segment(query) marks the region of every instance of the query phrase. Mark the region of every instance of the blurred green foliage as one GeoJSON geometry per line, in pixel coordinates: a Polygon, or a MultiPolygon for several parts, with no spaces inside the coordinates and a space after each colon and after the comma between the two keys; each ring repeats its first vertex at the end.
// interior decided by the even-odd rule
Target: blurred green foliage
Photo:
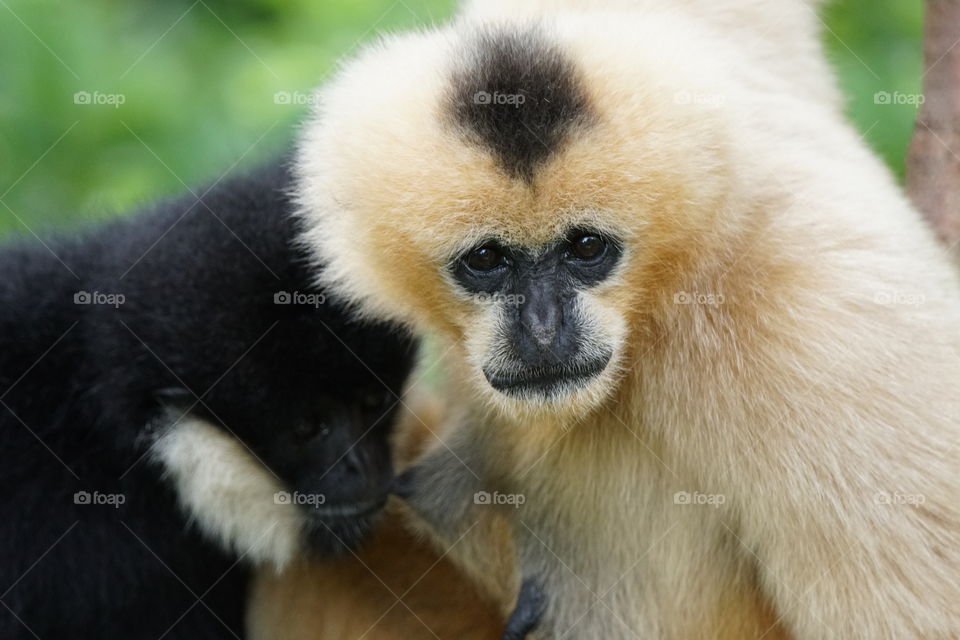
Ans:
{"type": "MultiPolygon", "coordinates": [[[[293,138],[310,92],[355,47],[380,33],[444,20],[453,10],[453,0],[0,0],[0,232],[17,229],[39,233],[70,220],[115,214],[162,194],[179,192],[220,175],[235,165],[246,166],[282,152],[293,138]]],[[[922,16],[920,1],[877,3],[872,0],[840,0],[826,13],[826,42],[849,99],[849,111],[866,138],[899,173],[916,110],[912,105],[876,104],[876,92],[917,94],[922,73],[920,39],[922,16]]]]}

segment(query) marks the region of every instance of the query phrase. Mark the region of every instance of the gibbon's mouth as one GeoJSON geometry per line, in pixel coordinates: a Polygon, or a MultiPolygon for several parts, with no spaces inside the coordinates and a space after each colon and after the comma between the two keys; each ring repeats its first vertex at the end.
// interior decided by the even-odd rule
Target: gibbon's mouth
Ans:
{"type": "Polygon", "coordinates": [[[312,519],[328,523],[346,519],[359,519],[376,514],[384,507],[387,501],[388,493],[372,499],[353,503],[331,504],[325,504],[314,507],[308,507],[304,509],[308,516],[312,519]]]}
{"type": "Polygon", "coordinates": [[[374,500],[352,504],[330,505],[315,509],[306,509],[307,516],[305,531],[305,539],[308,553],[317,557],[338,557],[357,550],[372,534],[378,516],[386,503],[386,496],[374,500]]]}
{"type": "Polygon", "coordinates": [[[524,369],[519,371],[499,372],[484,370],[484,375],[493,388],[507,395],[534,394],[544,396],[558,395],[562,392],[569,392],[581,387],[605,370],[613,355],[608,352],[595,359],[571,365],[562,365],[524,369]]]}

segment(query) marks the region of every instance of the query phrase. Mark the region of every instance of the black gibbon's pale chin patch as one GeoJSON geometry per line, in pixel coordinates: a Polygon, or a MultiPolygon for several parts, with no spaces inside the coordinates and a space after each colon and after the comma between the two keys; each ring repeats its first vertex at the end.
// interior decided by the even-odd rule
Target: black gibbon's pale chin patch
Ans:
{"type": "Polygon", "coordinates": [[[254,564],[270,564],[280,570],[301,552],[303,545],[304,518],[297,506],[277,497],[285,490],[276,477],[251,455],[238,440],[210,423],[194,418],[187,418],[169,427],[158,438],[151,448],[154,458],[161,463],[178,496],[182,508],[204,533],[223,548],[254,564]]]}

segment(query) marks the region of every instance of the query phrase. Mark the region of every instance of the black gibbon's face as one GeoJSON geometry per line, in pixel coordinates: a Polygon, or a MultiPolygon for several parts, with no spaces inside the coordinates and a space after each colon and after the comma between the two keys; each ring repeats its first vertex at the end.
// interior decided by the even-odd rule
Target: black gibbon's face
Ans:
{"type": "Polygon", "coordinates": [[[390,440],[404,382],[412,363],[413,350],[409,342],[395,335],[348,326],[336,327],[337,339],[324,326],[310,323],[305,327],[283,322],[231,368],[233,353],[211,366],[196,388],[208,388],[213,371],[229,370],[198,403],[194,394],[178,389],[160,393],[174,420],[167,439],[161,438],[161,457],[174,479],[181,498],[205,528],[244,554],[261,544],[273,548],[258,555],[282,564],[303,549],[326,555],[354,547],[363,540],[387,499],[393,480],[390,440]],[[236,521],[237,533],[225,532],[223,523],[236,521]]]}
{"type": "Polygon", "coordinates": [[[318,393],[315,402],[306,410],[277,426],[268,437],[251,437],[249,444],[254,453],[278,476],[287,490],[290,502],[300,508],[305,520],[309,542],[320,552],[356,544],[369,526],[369,521],[384,507],[393,479],[389,442],[392,426],[399,404],[395,393],[374,382],[340,396],[318,393]]]}
{"type": "Polygon", "coordinates": [[[482,372],[493,388],[507,395],[550,398],[578,389],[605,370],[613,355],[613,347],[600,339],[578,305],[579,294],[604,282],[613,271],[622,255],[621,243],[590,228],[577,228],[555,243],[535,248],[512,246],[491,239],[480,242],[454,261],[451,268],[456,284],[471,295],[485,296],[500,309],[494,334],[490,337],[482,372]]]}

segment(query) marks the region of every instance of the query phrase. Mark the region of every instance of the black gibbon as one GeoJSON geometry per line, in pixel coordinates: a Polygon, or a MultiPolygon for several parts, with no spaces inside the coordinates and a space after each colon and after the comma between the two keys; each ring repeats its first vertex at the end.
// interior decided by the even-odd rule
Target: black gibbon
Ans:
{"type": "Polygon", "coordinates": [[[296,165],[299,204],[309,246],[332,263],[322,280],[376,318],[401,320],[442,343],[440,365],[463,417],[404,482],[410,501],[456,557],[459,537],[492,510],[511,522],[524,596],[504,638],[519,638],[536,626],[539,638],[794,638],[951,638],[960,636],[960,282],[942,249],[888,172],[847,122],[818,40],[820,22],[808,2],[739,0],[477,0],[452,25],[390,38],[368,48],[322,91],[316,116],[304,131],[296,165]]]}
{"type": "Polygon", "coordinates": [[[99,225],[72,237],[6,242],[0,251],[0,423],[2,436],[0,545],[5,549],[0,567],[0,638],[240,638],[251,565],[281,568],[300,556],[331,554],[355,546],[371,528],[393,481],[388,441],[399,394],[413,359],[413,342],[391,325],[355,322],[341,305],[314,284],[316,266],[295,243],[297,228],[288,196],[290,176],[283,162],[261,171],[224,180],[198,195],[175,199],[128,218],[99,225]]]}

